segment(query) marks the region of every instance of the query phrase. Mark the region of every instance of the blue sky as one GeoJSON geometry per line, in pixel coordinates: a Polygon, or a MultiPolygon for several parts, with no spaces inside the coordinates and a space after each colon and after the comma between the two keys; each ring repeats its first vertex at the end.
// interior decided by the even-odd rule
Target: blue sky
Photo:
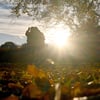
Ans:
{"type": "MultiPolygon", "coordinates": [[[[32,26],[33,23],[31,18],[27,16],[22,16],[18,18],[14,17],[11,13],[11,5],[7,4],[3,2],[2,1],[4,0],[0,0],[0,37],[1,35],[0,40],[0,45],[7,41],[10,41],[10,37],[12,36],[13,37],[18,37],[16,38],[20,37],[19,38],[24,40],[23,42],[25,42],[25,38],[25,33],[28,27],[32,26]],[[7,37],[9,34],[10,36],[8,40],[8,37],[7,37]],[[6,34],[8,35],[6,36],[5,34],[6,34]],[[3,35],[4,34],[4,37],[3,35]]],[[[15,42],[18,43],[18,40],[16,40],[14,41],[14,38],[13,41],[15,42]]],[[[12,38],[11,40],[12,42],[12,38]]],[[[22,41],[20,42],[22,43],[22,41]]]]}
{"type": "MultiPolygon", "coordinates": [[[[12,35],[12,37],[17,36],[17,39],[18,39],[18,37],[21,39],[23,39],[23,44],[25,41],[25,37],[26,39],[25,33],[28,28],[29,27],[34,26],[39,28],[41,32],[43,32],[46,38],[47,37],[46,39],[50,39],[48,37],[50,37],[50,33],[48,36],[47,29],[47,28],[45,24],[40,22],[34,21],[33,21],[31,17],[24,15],[17,18],[16,17],[12,15],[11,10],[11,5],[6,3],[2,0],[0,0],[0,37],[1,35],[0,40],[0,45],[6,42],[6,41],[10,41],[10,38],[8,39],[7,37],[9,34],[11,38],[12,35]],[[5,35],[6,33],[7,35],[6,37],[5,35]],[[4,37],[3,35],[4,34],[4,37]]],[[[16,40],[14,41],[14,38],[13,41],[15,42],[19,44],[18,42],[19,40],[16,40]]],[[[22,40],[21,43],[19,43],[22,44],[22,40]]],[[[11,40],[12,42],[12,38],[11,40]]]]}
{"type": "Polygon", "coordinates": [[[41,23],[42,22],[33,21],[32,18],[25,15],[21,16],[18,18],[17,18],[11,14],[11,5],[7,4],[3,2],[2,1],[4,0],[0,0],[0,37],[1,35],[0,40],[0,45],[6,42],[6,41],[10,41],[10,39],[11,37],[11,41],[15,42],[16,43],[21,44],[23,43],[26,42],[25,39],[26,38],[25,33],[28,28],[29,27],[34,26],[39,28],[41,32],[45,33],[44,34],[47,38],[48,40],[48,36],[49,38],[53,36],[50,36],[50,33],[49,35],[46,33],[46,29],[47,29],[45,24],[41,23]],[[18,40],[22,39],[24,40],[23,41],[22,43],[22,40],[21,41],[21,43],[19,43],[20,41],[18,40]],[[8,40],[7,36],[9,35],[10,35],[8,40]],[[16,35],[17,37],[16,39],[14,38],[16,35]],[[6,37],[5,35],[6,33],[7,35],[6,37]],[[20,39],[17,38],[19,37],[20,39]],[[4,37],[3,35],[4,34],[4,37]]]}
{"type": "Polygon", "coordinates": [[[3,2],[5,1],[1,0],[0,1],[0,35],[1,33],[0,37],[1,35],[0,40],[0,45],[7,41],[10,41],[10,37],[11,37],[11,41],[14,40],[12,41],[19,44],[19,41],[21,45],[23,43],[24,43],[26,38],[25,33],[28,28],[29,27],[34,26],[39,28],[42,33],[43,31],[45,38],[46,42],[49,43],[53,43],[56,38],[55,36],[58,36],[54,34],[57,33],[57,29],[59,34],[59,30],[63,30],[63,28],[66,32],[66,33],[70,34],[68,32],[68,27],[63,24],[62,22],[60,23],[58,24],[60,25],[55,25],[55,19],[51,18],[49,22],[47,23],[49,24],[42,22],[44,21],[33,21],[32,18],[25,15],[21,16],[18,18],[17,18],[11,14],[11,5],[9,4],[3,2]],[[10,35],[9,40],[8,40],[7,36],[9,35],[10,35]],[[14,37],[16,37],[17,36],[16,40],[14,37]],[[5,35],[6,33],[7,35],[6,37],[5,35]],[[22,39],[21,42],[19,40],[22,39]],[[56,29],[56,33],[55,31],[56,29]],[[4,37],[3,35],[4,34],[4,37]],[[22,41],[23,39],[23,42],[22,41]]]}

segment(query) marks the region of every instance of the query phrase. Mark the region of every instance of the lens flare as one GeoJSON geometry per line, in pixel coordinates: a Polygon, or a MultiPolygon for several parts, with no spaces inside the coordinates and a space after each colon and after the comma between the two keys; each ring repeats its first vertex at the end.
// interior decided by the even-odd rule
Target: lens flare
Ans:
{"type": "Polygon", "coordinates": [[[48,30],[48,34],[50,34],[50,37],[46,38],[48,39],[46,40],[51,39],[49,42],[51,42],[49,43],[59,48],[64,48],[67,43],[68,45],[68,40],[71,34],[71,33],[69,28],[64,26],[65,25],[60,24],[60,25],[55,26],[51,28],[48,30]]]}

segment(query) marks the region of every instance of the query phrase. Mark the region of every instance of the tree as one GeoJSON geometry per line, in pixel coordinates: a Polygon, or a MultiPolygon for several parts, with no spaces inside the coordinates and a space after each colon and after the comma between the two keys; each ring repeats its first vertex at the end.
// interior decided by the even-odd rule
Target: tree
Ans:
{"type": "Polygon", "coordinates": [[[45,62],[46,57],[45,52],[46,52],[45,48],[45,44],[44,40],[45,40],[43,33],[36,27],[29,27],[26,32],[25,34],[27,37],[27,43],[25,47],[24,49],[23,47],[24,52],[26,52],[26,55],[25,53],[28,62],[33,63],[38,66],[39,64],[43,63],[44,60],[45,62]]]}
{"type": "MultiPolygon", "coordinates": [[[[62,21],[71,28],[71,29],[75,34],[75,32],[80,33],[82,33],[79,31],[83,31],[83,29],[81,29],[87,25],[87,24],[90,25],[87,23],[93,21],[92,25],[94,22],[96,27],[97,26],[98,26],[100,22],[100,0],[9,0],[12,5],[13,3],[12,12],[12,13],[16,15],[18,17],[22,15],[22,14],[26,14],[36,20],[42,20],[46,22],[46,26],[47,24],[49,25],[52,20],[58,23],[62,21]]],[[[87,30],[87,26],[86,28],[84,30],[86,30],[87,30]]]]}
{"type": "Polygon", "coordinates": [[[17,47],[17,45],[12,42],[5,42],[2,46],[1,44],[1,48],[6,49],[16,49],[17,47]]]}
{"type": "Polygon", "coordinates": [[[44,41],[45,39],[43,33],[41,32],[40,31],[37,27],[29,27],[27,31],[26,32],[27,40],[27,44],[28,46],[35,47],[35,48],[38,47],[43,47],[45,45],[44,41]]]}

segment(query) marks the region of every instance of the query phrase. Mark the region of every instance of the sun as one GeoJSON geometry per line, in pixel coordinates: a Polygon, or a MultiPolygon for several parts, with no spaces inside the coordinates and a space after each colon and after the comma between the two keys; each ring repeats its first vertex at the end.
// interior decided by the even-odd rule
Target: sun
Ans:
{"type": "Polygon", "coordinates": [[[66,44],[70,34],[68,30],[66,28],[66,30],[62,28],[58,28],[60,29],[56,29],[56,33],[54,35],[53,39],[54,45],[55,45],[60,48],[64,47],[66,44]]]}
{"type": "Polygon", "coordinates": [[[50,39],[49,43],[59,48],[64,48],[68,42],[69,36],[70,38],[71,33],[69,28],[64,26],[65,25],[58,25],[54,27],[52,27],[52,28],[48,30],[48,33],[49,35],[47,39],[50,39]]]}

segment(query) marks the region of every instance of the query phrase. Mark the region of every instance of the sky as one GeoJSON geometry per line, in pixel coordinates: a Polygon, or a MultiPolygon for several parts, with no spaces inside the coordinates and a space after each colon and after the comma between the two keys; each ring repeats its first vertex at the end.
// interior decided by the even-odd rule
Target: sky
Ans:
{"type": "Polygon", "coordinates": [[[11,14],[11,7],[10,5],[3,2],[1,1],[3,0],[0,0],[0,45],[9,40],[10,42],[9,38],[10,39],[11,36],[11,41],[13,39],[12,38],[17,37],[17,39],[15,39],[15,41],[14,41],[14,39],[13,40],[14,42],[19,43],[18,42],[18,40],[16,40],[19,38],[23,40],[24,41],[20,41],[22,42],[18,44],[20,44],[24,43],[26,41],[25,38],[26,38],[25,33],[28,28],[28,27],[33,26],[34,26],[34,22],[31,20],[33,19],[27,16],[22,16],[18,18],[17,18],[11,14]],[[8,35],[9,37],[7,37],[8,35]]]}
{"type": "MultiPolygon", "coordinates": [[[[60,25],[55,25],[55,19],[52,18],[50,23],[52,24],[49,25],[49,29],[47,26],[47,24],[46,24],[41,21],[33,21],[31,17],[25,15],[18,17],[18,18],[13,15],[12,16],[11,9],[11,5],[6,3],[5,4],[3,0],[0,0],[0,45],[8,41],[10,41],[14,42],[18,44],[22,44],[26,42],[27,40],[25,34],[26,30],[27,32],[28,27],[38,27],[41,32],[44,33],[45,38],[45,42],[47,43],[51,43],[49,42],[53,43],[54,40],[54,43],[57,36],[56,34],[54,36],[54,33],[60,33],[59,32],[61,33],[64,29],[66,33],[69,33],[68,27],[67,27],[62,23],[58,24],[60,25]],[[56,32],[55,31],[56,29],[56,32]],[[8,36],[9,35],[11,36],[8,36]]],[[[61,36],[60,38],[59,36],[57,40],[61,38],[61,36]]]]}

